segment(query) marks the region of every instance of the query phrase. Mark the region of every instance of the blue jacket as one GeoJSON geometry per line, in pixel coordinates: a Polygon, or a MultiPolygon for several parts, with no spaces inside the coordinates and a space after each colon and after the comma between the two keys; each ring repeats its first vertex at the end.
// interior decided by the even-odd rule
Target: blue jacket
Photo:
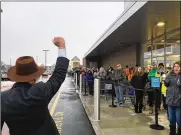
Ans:
{"type": "Polygon", "coordinates": [[[94,80],[94,77],[91,75],[86,75],[86,79],[88,83],[89,84],[93,84],[94,80]]]}

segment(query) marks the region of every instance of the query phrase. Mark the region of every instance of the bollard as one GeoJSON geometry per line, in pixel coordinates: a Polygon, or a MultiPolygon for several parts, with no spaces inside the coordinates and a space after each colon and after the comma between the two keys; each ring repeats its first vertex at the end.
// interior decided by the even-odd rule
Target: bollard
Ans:
{"type": "Polygon", "coordinates": [[[80,84],[79,89],[80,89],[79,93],[81,96],[82,92],[82,74],[80,74],[79,84],[80,82],[79,86],[80,84]]]}
{"type": "Polygon", "coordinates": [[[95,121],[99,121],[100,119],[100,79],[94,79],[94,115],[95,121]]]}
{"type": "Polygon", "coordinates": [[[75,78],[76,90],[78,89],[78,83],[77,85],[78,80],[77,82],[78,78],[77,73],[75,73],[75,78]]]}
{"type": "Polygon", "coordinates": [[[73,77],[74,79],[74,84],[75,82],[75,72],[73,77]]]}

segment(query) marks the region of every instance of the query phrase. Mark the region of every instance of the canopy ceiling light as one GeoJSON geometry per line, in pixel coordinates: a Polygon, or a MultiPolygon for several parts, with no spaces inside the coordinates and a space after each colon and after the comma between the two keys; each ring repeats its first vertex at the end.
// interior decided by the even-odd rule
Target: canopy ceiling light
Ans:
{"type": "Polygon", "coordinates": [[[165,22],[158,22],[156,25],[159,27],[161,27],[165,25],[165,22]]]}
{"type": "Polygon", "coordinates": [[[178,43],[180,43],[180,40],[175,41],[178,43]]]}

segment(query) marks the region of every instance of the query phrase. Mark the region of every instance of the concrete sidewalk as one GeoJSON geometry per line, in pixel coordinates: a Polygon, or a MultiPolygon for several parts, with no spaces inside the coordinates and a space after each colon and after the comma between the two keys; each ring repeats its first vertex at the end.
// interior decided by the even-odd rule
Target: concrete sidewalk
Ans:
{"type": "Polygon", "coordinates": [[[94,121],[93,108],[94,110],[94,103],[93,96],[86,96],[80,95],[81,100],[88,116],[90,120],[97,135],[145,135],[167,135],[169,134],[168,125],[168,121],[166,115],[166,113],[161,114],[161,118],[159,115],[159,124],[163,125],[166,129],[162,131],[160,131],[152,130],[149,126],[149,125],[154,123],[154,116],[152,115],[147,115],[148,111],[146,111],[142,114],[135,114],[132,108],[131,109],[131,105],[126,103],[124,106],[115,108],[110,108],[109,106],[111,103],[111,99],[106,100],[102,97],[101,96],[100,105],[100,121],[94,121]]]}

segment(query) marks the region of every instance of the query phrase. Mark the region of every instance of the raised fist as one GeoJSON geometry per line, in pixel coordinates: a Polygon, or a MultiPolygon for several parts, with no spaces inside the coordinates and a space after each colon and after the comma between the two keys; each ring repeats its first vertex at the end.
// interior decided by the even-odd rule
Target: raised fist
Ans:
{"type": "Polygon", "coordinates": [[[64,38],[60,37],[56,37],[51,41],[60,49],[65,49],[65,42],[64,38]]]}

